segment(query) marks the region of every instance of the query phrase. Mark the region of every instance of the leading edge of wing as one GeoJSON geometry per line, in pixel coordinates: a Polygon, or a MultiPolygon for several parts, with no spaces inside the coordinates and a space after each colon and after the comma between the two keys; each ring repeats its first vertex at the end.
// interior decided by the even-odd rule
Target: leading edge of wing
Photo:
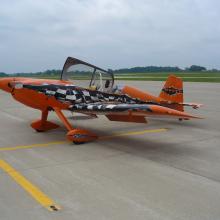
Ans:
{"type": "Polygon", "coordinates": [[[79,104],[71,105],[69,108],[70,111],[80,112],[84,113],[105,114],[105,115],[110,114],[121,115],[121,114],[125,115],[129,115],[151,117],[170,117],[187,119],[194,118],[199,118],[201,117],[194,116],[184,112],[179,111],[169,108],[158,105],[146,104],[112,104],[94,103],[88,104],[83,103],[79,104]]]}

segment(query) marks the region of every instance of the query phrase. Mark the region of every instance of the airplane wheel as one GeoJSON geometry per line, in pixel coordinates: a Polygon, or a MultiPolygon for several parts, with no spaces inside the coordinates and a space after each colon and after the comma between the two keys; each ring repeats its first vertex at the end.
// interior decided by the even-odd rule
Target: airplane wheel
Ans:
{"type": "Polygon", "coordinates": [[[179,121],[183,121],[183,119],[181,118],[179,118],[179,121]]]}
{"type": "Polygon", "coordinates": [[[37,133],[38,132],[43,132],[43,130],[35,129],[37,133]]]}
{"type": "Polygon", "coordinates": [[[73,141],[74,144],[76,145],[80,145],[86,143],[84,142],[77,142],[73,141]]]}
{"type": "Polygon", "coordinates": [[[97,135],[96,135],[93,133],[89,131],[81,129],[75,129],[68,131],[68,133],[66,134],[66,138],[73,143],[77,145],[83,144],[87,142],[93,141],[93,140],[97,139],[97,135]]]}

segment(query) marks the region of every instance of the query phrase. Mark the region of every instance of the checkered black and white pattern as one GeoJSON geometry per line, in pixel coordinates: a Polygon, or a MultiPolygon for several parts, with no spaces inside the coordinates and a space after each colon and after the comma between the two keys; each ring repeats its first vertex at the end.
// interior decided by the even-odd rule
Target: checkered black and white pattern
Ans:
{"type": "Polygon", "coordinates": [[[152,110],[149,105],[143,104],[104,104],[100,103],[88,104],[83,103],[81,104],[76,104],[69,107],[71,108],[69,108],[71,111],[86,112],[100,113],[113,112],[120,112],[133,111],[133,112],[137,111],[152,112],[152,110]]]}
{"type": "Polygon", "coordinates": [[[34,85],[26,84],[22,86],[25,88],[34,90],[44,94],[48,96],[54,96],[57,100],[65,102],[69,102],[74,105],[74,104],[81,103],[98,103],[102,102],[107,103],[119,103],[140,104],[145,103],[137,99],[134,99],[126,95],[122,94],[123,95],[117,94],[112,94],[98,91],[81,88],[73,85],[34,85]]]}
{"type": "Polygon", "coordinates": [[[113,112],[126,112],[130,111],[135,112],[139,111],[146,112],[152,112],[152,110],[149,103],[143,102],[137,99],[134,99],[126,95],[122,94],[113,94],[92,90],[82,88],[71,85],[37,85],[23,84],[23,88],[31,89],[44,94],[50,97],[53,96],[58,100],[62,102],[66,102],[70,103],[69,109],[70,111],[95,113],[96,114],[103,114],[113,112]]]}

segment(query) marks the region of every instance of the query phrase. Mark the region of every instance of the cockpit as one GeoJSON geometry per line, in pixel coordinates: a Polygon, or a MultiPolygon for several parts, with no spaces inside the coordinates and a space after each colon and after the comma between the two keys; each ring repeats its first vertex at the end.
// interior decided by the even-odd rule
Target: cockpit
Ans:
{"type": "Polygon", "coordinates": [[[69,57],[68,57],[64,65],[61,75],[61,80],[67,80],[77,85],[78,86],[87,88],[104,92],[111,92],[113,88],[114,82],[114,77],[113,73],[110,72],[85,62],[75,58],[69,57]]]}

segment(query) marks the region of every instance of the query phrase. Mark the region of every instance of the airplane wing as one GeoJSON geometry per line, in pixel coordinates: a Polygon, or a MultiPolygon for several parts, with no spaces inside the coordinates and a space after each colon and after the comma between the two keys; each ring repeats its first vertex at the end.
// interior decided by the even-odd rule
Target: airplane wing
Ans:
{"type": "Polygon", "coordinates": [[[157,105],[149,104],[114,104],[96,103],[92,103],[88,104],[84,103],[79,103],[81,104],[77,104],[70,106],[69,110],[71,111],[83,113],[103,114],[104,115],[110,120],[117,121],[125,121],[145,123],[147,122],[145,118],[146,117],[168,117],[186,119],[194,118],[198,118],[198,117],[179,111],[165,107],[157,105]]]}

